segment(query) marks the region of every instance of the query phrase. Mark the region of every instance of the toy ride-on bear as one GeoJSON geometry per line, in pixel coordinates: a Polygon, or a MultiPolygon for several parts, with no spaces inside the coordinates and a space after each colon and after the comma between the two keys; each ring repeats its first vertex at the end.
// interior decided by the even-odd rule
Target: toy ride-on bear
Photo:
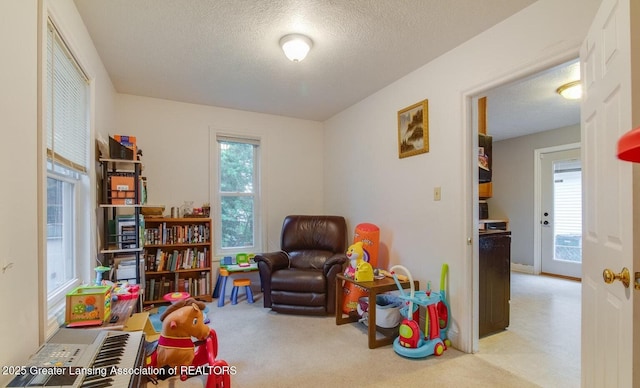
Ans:
{"type": "Polygon", "coordinates": [[[162,322],[162,330],[159,339],[147,345],[146,367],[151,367],[160,371],[156,378],[164,379],[177,374],[182,381],[193,375],[208,375],[206,388],[225,388],[230,387],[230,375],[233,369],[223,360],[216,359],[218,350],[217,333],[204,323],[204,313],[205,303],[189,298],[173,304],[167,308],[160,318],[162,322]],[[196,343],[191,338],[197,338],[196,343]]]}

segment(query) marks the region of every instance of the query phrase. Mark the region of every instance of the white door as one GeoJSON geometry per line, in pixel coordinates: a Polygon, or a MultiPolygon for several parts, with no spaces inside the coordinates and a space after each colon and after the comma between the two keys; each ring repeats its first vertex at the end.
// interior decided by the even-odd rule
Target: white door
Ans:
{"type": "Polygon", "coordinates": [[[580,148],[542,153],[540,155],[541,209],[540,227],[541,245],[541,272],[575,278],[581,278],[582,274],[582,194],[581,189],[582,183],[580,148]]]}
{"type": "Polygon", "coordinates": [[[632,164],[618,160],[615,154],[617,139],[632,128],[630,30],[630,2],[635,0],[603,0],[580,51],[582,81],[585,91],[581,107],[582,154],[583,168],[583,248],[581,366],[583,387],[638,387],[640,383],[633,375],[634,350],[633,323],[633,274],[630,288],[626,288],[619,280],[607,285],[603,279],[603,270],[607,268],[619,274],[624,266],[633,273],[633,237],[639,233],[633,229],[632,176],[632,164]]]}

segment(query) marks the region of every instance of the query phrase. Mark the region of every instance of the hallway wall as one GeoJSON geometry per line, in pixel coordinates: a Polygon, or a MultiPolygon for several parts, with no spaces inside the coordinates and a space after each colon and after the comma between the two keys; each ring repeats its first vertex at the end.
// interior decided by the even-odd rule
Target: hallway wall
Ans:
{"type": "Polygon", "coordinates": [[[512,263],[533,266],[534,262],[534,194],[534,150],[542,148],[580,142],[580,126],[576,125],[500,141],[493,143],[493,197],[487,200],[491,218],[507,218],[512,232],[512,240],[511,257],[512,263]]]}

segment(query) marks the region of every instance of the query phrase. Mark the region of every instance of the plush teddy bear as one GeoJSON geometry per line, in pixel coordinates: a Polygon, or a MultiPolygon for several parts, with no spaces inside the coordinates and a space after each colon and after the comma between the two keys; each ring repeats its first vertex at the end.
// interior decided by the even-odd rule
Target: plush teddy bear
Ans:
{"type": "Polygon", "coordinates": [[[365,252],[362,241],[358,241],[350,246],[347,250],[346,255],[350,262],[350,266],[355,269],[354,274],[354,280],[357,282],[374,281],[374,273],[371,264],[364,260],[365,256],[365,252]]]}
{"type": "Polygon", "coordinates": [[[161,334],[158,340],[157,353],[157,365],[174,367],[179,366],[188,366],[192,364],[194,357],[194,345],[192,337],[202,340],[209,335],[210,329],[204,322],[204,318],[203,311],[206,306],[203,302],[197,301],[191,297],[185,300],[177,302],[168,307],[159,319],[163,322],[161,334]]]}

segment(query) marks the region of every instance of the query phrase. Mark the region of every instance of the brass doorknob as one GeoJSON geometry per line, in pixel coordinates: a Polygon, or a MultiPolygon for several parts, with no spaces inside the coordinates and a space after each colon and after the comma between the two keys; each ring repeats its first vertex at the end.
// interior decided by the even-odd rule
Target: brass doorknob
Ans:
{"type": "Polygon", "coordinates": [[[630,282],[630,272],[625,266],[620,273],[616,274],[608,268],[603,271],[603,278],[606,284],[610,284],[617,280],[621,281],[625,288],[629,288],[630,282]]]}

